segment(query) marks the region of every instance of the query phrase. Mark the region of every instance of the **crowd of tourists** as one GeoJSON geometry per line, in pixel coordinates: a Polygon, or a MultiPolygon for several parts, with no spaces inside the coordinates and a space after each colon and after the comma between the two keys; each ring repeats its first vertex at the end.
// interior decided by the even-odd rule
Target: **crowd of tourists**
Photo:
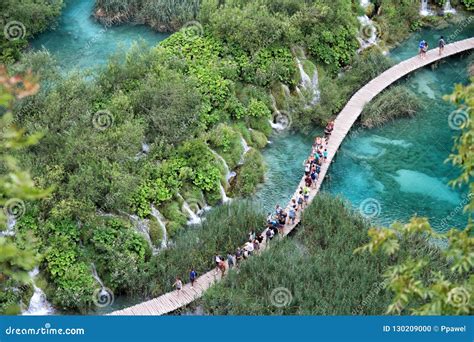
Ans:
{"type": "MultiPolygon", "coordinates": [[[[312,147],[312,151],[309,157],[304,163],[304,185],[300,186],[295,197],[292,198],[287,208],[282,208],[278,203],[273,212],[269,212],[266,219],[266,229],[261,233],[256,233],[254,229],[249,232],[247,241],[242,247],[238,247],[233,255],[230,251],[225,258],[218,254],[214,256],[213,261],[215,265],[215,270],[214,275],[218,275],[220,272],[223,277],[227,269],[232,269],[239,266],[242,261],[252,256],[260,250],[263,242],[268,243],[276,236],[282,236],[284,233],[284,228],[287,224],[294,225],[298,214],[308,205],[311,190],[316,188],[322,166],[328,160],[328,154],[327,145],[332,132],[334,128],[334,122],[330,121],[327,125],[324,131],[324,137],[316,137],[312,147]]],[[[192,289],[198,276],[198,274],[193,267],[189,273],[189,279],[192,289]]],[[[177,278],[173,285],[178,291],[178,295],[183,286],[181,278],[177,278]]]]}

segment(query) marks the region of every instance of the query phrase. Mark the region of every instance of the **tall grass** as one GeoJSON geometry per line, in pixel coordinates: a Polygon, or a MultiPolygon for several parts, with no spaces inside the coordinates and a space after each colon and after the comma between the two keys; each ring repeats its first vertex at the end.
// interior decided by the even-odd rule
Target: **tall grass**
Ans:
{"type": "Polygon", "coordinates": [[[385,122],[404,117],[413,117],[423,106],[423,104],[419,98],[410,90],[406,86],[398,85],[389,88],[378,95],[370,102],[365,106],[361,116],[361,122],[363,126],[370,128],[384,124],[385,122]]]}
{"type": "MultiPolygon", "coordinates": [[[[295,237],[277,242],[260,256],[253,257],[243,264],[239,273],[231,272],[223,282],[212,287],[203,298],[203,305],[207,313],[221,315],[239,315],[243,314],[262,315],[318,315],[383,314],[389,303],[390,295],[383,287],[383,273],[394,261],[383,255],[375,257],[365,254],[353,254],[354,249],[367,242],[367,233],[368,223],[352,211],[339,199],[323,194],[316,198],[309,208],[305,210],[303,221],[295,237]],[[281,307],[275,306],[271,300],[272,291],[279,288],[286,288],[293,299],[281,307]]],[[[412,241],[410,246],[401,246],[405,253],[413,247],[414,255],[430,252],[437,267],[444,267],[437,250],[431,251],[424,241],[412,241]]]]}
{"type": "Polygon", "coordinates": [[[132,21],[145,23],[157,30],[162,31],[175,31],[179,29],[186,23],[193,20],[197,17],[200,6],[200,0],[96,0],[96,17],[105,24],[119,24],[126,21],[132,21]]]}

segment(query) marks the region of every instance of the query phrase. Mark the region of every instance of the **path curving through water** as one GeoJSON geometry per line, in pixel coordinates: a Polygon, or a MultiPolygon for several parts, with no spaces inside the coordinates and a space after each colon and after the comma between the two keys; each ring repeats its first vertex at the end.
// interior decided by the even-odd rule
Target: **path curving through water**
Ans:
{"type": "MultiPolygon", "coordinates": [[[[311,190],[308,201],[309,204],[318,193],[330,165],[343,141],[362,112],[365,105],[386,88],[396,81],[402,78],[413,71],[433,63],[444,58],[469,50],[474,49],[474,37],[446,45],[443,55],[439,56],[437,48],[427,52],[425,60],[417,56],[406,60],[390,68],[368,83],[353,95],[344,108],[338,115],[335,121],[333,130],[327,146],[328,154],[327,162],[322,165],[318,180],[315,188],[311,190]]],[[[181,291],[172,291],[151,300],[120,310],[112,312],[111,315],[163,315],[174,311],[189,304],[200,297],[213,284],[221,279],[220,273],[216,275],[213,269],[197,279],[193,288],[187,283],[181,291]]],[[[284,236],[291,232],[300,221],[301,217],[301,211],[299,211],[294,224],[288,224],[283,228],[284,236]]],[[[296,198],[300,187],[304,186],[304,176],[296,189],[294,197],[296,198]]],[[[266,246],[264,241],[261,249],[264,250],[266,246]]]]}

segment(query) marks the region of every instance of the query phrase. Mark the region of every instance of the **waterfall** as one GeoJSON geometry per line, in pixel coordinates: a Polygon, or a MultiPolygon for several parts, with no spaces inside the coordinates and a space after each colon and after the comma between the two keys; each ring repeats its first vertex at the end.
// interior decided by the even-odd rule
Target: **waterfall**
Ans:
{"type": "Polygon", "coordinates": [[[367,8],[369,6],[370,2],[370,0],[360,0],[360,6],[364,8],[367,8]]]}
{"type": "Polygon", "coordinates": [[[32,296],[27,310],[22,313],[24,315],[34,315],[38,316],[45,315],[49,315],[54,313],[54,310],[50,303],[48,302],[45,294],[40,288],[36,286],[34,278],[40,273],[37,266],[33,271],[29,272],[34,291],[32,296]]]}
{"type": "Polygon", "coordinates": [[[421,0],[420,15],[422,16],[426,16],[433,15],[433,11],[430,8],[428,2],[428,0],[421,0]]]}
{"type": "Polygon", "coordinates": [[[227,203],[227,202],[231,201],[231,197],[230,199],[226,194],[224,187],[223,188],[222,184],[219,184],[220,188],[220,192],[222,200],[223,203],[227,203]]]}
{"type": "Polygon", "coordinates": [[[134,226],[135,230],[145,238],[149,245],[152,250],[153,255],[157,254],[159,250],[154,246],[150,236],[148,221],[144,219],[140,219],[138,216],[134,215],[129,215],[130,219],[134,222],[134,226]]]}
{"type": "MultiPolygon", "coordinates": [[[[320,99],[319,82],[317,70],[316,67],[312,78],[306,73],[301,62],[299,58],[296,58],[296,62],[300,73],[301,81],[301,85],[303,89],[311,91],[312,95],[311,102],[310,100],[310,105],[314,105],[318,103],[320,99]]],[[[300,88],[297,88],[297,92],[298,90],[300,88]]]]}
{"type": "Polygon", "coordinates": [[[456,13],[456,11],[451,5],[450,0],[446,0],[445,4],[444,5],[443,12],[444,14],[448,14],[448,13],[452,14],[456,13]]]}
{"type": "Polygon", "coordinates": [[[151,215],[156,219],[158,223],[161,228],[162,232],[162,236],[161,247],[162,249],[166,248],[168,244],[167,231],[166,226],[164,222],[164,220],[160,212],[153,206],[151,208],[151,215]]]}
{"type": "Polygon", "coordinates": [[[243,152],[240,160],[239,163],[241,166],[244,162],[244,159],[247,152],[251,149],[242,135],[241,134],[240,140],[241,138],[241,144],[243,148],[243,152]]]}
{"type": "Polygon", "coordinates": [[[93,278],[98,282],[102,289],[106,288],[105,287],[101,279],[98,275],[95,264],[93,261],[91,264],[92,274],[93,278]]]}
{"type": "Polygon", "coordinates": [[[228,184],[230,180],[230,179],[236,176],[236,174],[234,171],[230,171],[229,167],[227,163],[224,158],[215,151],[214,150],[210,148],[210,151],[223,163],[226,175],[226,180],[228,184]]]}
{"type": "Polygon", "coordinates": [[[0,231],[0,237],[13,236],[15,235],[15,230],[16,220],[14,216],[10,216],[10,214],[7,218],[7,229],[3,231],[0,231]]]}
{"type": "Polygon", "coordinates": [[[361,47],[359,50],[359,52],[369,47],[377,44],[377,30],[372,20],[366,15],[357,17],[360,24],[361,29],[357,38],[359,42],[361,47]]]}
{"type": "Polygon", "coordinates": [[[150,148],[149,144],[145,143],[142,143],[142,152],[146,154],[149,153],[150,149],[150,148]]]}
{"type": "Polygon", "coordinates": [[[182,210],[187,214],[189,220],[187,221],[188,225],[195,225],[201,223],[201,218],[191,209],[189,205],[186,201],[182,196],[182,195],[178,193],[177,195],[183,202],[182,206],[182,210]]]}
{"type": "Polygon", "coordinates": [[[190,208],[188,203],[185,200],[183,203],[183,209],[188,215],[189,220],[188,223],[190,225],[195,225],[201,223],[201,218],[190,208]]]}
{"type": "Polygon", "coordinates": [[[269,122],[272,128],[277,131],[284,131],[286,128],[285,123],[280,119],[284,118],[283,114],[279,111],[277,107],[275,98],[274,98],[273,94],[269,94],[272,102],[273,118],[269,120],[269,122]]]}

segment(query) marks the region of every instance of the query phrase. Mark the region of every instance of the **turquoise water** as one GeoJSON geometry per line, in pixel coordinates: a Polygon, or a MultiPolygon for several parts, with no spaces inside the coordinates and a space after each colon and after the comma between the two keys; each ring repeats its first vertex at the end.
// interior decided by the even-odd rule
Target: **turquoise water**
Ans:
{"type": "Polygon", "coordinates": [[[64,71],[69,71],[75,68],[80,69],[92,68],[105,63],[111,54],[117,51],[126,51],[134,41],[142,41],[148,46],[153,46],[166,38],[169,34],[157,33],[144,25],[126,25],[110,27],[103,26],[96,22],[92,16],[95,0],[67,0],[56,28],[40,35],[31,42],[31,47],[36,50],[44,47],[50,51],[64,71]]]}
{"type": "MultiPolygon", "coordinates": [[[[374,222],[387,225],[396,220],[406,221],[415,214],[429,218],[433,226],[439,230],[444,230],[452,226],[463,227],[467,221],[467,216],[462,214],[462,207],[466,204],[467,194],[466,189],[453,189],[446,184],[459,174],[459,170],[444,162],[450,153],[453,145],[453,137],[460,133],[448,126],[448,116],[455,108],[442,99],[443,95],[451,93],[455,83],[464,83],[468,82],[467,71],[467,60],[460,57],[452,57],[440,63],[436,70],[429,67],[417,71],[401,82],[406,85],[420,97],[426,106],[412,119],[403,119],[388,123],[380,128],[367,130],[355,126],[342,145],[337,157],[331,167],[323,186],[324,190],[349,200],[356,209],[371,210],[363,205],[369,201],[376,204],[376,213],[366,212],[374,222]]],[[[270,169],[267,175],[268,183],[257,192],[256,198],[261,201],[266,209],[270,209],[277,203],[285,204],[293,193],[302,175],[302,163],[309,153],[314,135],[293,134],[273,137],[274,143],[264,150],[264,157],[270,169]]],[[[451,28],[442,31],[424,30],[415,35],[391,52],[391,58],[398,61],[417,55],[417,43],[421,36],[433,46],[441,35],[448,37],[455,29],[451,28]]],[[[472,36],[474,32],[473,24],[460,31],[453,40],[459,40],[472,36]]]]}

